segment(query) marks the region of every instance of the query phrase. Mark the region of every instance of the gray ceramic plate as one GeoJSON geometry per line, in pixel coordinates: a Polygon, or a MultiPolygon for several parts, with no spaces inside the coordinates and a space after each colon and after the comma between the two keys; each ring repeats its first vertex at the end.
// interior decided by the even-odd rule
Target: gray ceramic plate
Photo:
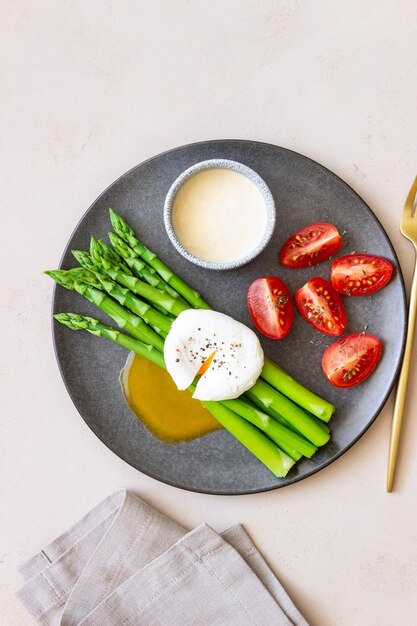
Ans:
{"type": "MultiPolygon", "coordinates": [[[[200,291],[215,309],[231,315],[252,327],[246,306],[246,294],[249,284],[260,275],[277,274],[285,280],[293,292],[314,274],[328,277],[330,261],[304,270],[288,270],[280,267],[277,257],[280,247],[287,237],[303,225],[316,221],[331,221],[343,234],[344,246],[340,252],[365,251],[389,258],[396,268],[394,275],[387,287],[372,296],[345,299],[348,318],[348,333],[367,329],[383,341],[383,356],[373,375],[359,387],[348,390],[337,390],[325,380],[320,367],[322,352],[333,340],[313,330],[297,313],[292,331],[288,337],[278,342],[261,337],[265,353],[304,384],[336,405],[331,441],[311,459],[299,462],[284,479],[277,479],[224,430],[184,444],[166,445],[154,438],[129,411],[120,393],[118,377],[127,355],[123,348],[85,333],[71,331],[55,322],[53,330],[57,358],[65,384],[79,412],[93,431],[113,452],[139,470],[159,480],[178,487],[207,493],[232,494],[252,493],[284,486],[304,478],[323,468],[344,453],[367,429],[381,410],[393,385],[401,361],[406,325],[405,291],[397,257],[383,228],[364,201],[338,177],[317,163],[292,151],[264,143],[234,140],[221,140],[193,144],[174,149],[150,159],[127,172],[99,196],[80,221],[69,241],[60,266],[67,268],[76,265],[69,251],[73,248],[87,249],[90,234],[105,238],[109,230],[108,207],[114,208],[136,229],[138,236],[181,276],[200,291]],[[266,182],[273,193],[277,209],[276,231],[264,252],[249,265],[229,272],[218,272],[197,268],[175,251],[166,234],[163,221],[164,198],[172,183],[181,172],[196,162],[213,158],[223,158],[239,161],[254,169],[266,182]]],[[[53,312],[78,312],[105,319],[102,313],[76,294],[57,287],[54,294],[53,312]]]]}

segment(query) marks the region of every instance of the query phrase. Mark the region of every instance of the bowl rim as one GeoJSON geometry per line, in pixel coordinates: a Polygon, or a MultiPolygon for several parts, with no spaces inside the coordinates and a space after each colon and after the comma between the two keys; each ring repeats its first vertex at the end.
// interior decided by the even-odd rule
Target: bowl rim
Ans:
{"type": "Polygon", "coordinates": [[[163,215],[165,228],[168,236],[175,249],[185,258],[196,265],[206,269],[219,270],[226,270],[235,269],[247,264],[259,255],[268,244],[274,232],[276,220],[276,206],[272,193],[264,179],[254,170],[241,162],[222,158],[216,158],[198,162],[187,168],[174,180],[167,193],[164,203],[163,215]],[[178,239],[172,224],[171,216],[175,198],[180,188],[191,178],[198,173],[210,169],[229,169],[242,174],[254,183],[261,192],[265,202],[267,217],[265,229],[261,241],[247,254],[240,258],[225,262],[214,262],[203,259],[194,255],[185,248],[178,239]]]}

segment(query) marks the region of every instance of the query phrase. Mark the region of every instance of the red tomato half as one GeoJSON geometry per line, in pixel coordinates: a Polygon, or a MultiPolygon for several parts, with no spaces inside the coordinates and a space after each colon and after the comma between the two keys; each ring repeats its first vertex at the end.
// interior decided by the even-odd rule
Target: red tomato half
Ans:
{"type": "Polygon", "coordinates": [[[332,384],[337,387],[352,387],[362,382],[369,376],[376,366],[380,358],[382,349],[380,340],[372,334],[360,333],[355,333],[342,338],[337,341],[327,348],[323,355],[322,362],[322,368],[325,375],[332,384]]]}
{"type": "Polygon", "coordinates": [[[339,292],[345,295],[352,296],[359,296],[371,294],[385,286],[390,279],[392,274],[393,268],[390,262],[383,258],[368,254],[351,254],[339,258],[334,261],[331,268],[331,281],[334,288],[339,292]]]}
{"type": "Polygon", "coordinates": [[[291,236],[284,244],[280,253],[280,260],[283,265],[292,268],[301,268],[317,264],[328,259],[340,248],[342,241],[337,229],[334,225],[326,223],[314,223],[301,229],[291,236]]]}
{"type": "Polygon", "coordinates": [[[306,321],[318,330],[326,334],[336,336],[340,335],[344,332],[346,325],[346,313],[341,298],[329,282],[320,277],[313,277],[304,286],[297,291],[295,296],[297,308],[306,321]]]}
{"type": "Polygon", "coordinates": [[[283,281],[274,275],[256,279],[250,286],[248,292],[248,304],[249,312],[256,327],[261,332],[269,338],[280,339],[284,337],[289,333],[293,323],[294,315],[294,311],[289,290],[283,281]]]}

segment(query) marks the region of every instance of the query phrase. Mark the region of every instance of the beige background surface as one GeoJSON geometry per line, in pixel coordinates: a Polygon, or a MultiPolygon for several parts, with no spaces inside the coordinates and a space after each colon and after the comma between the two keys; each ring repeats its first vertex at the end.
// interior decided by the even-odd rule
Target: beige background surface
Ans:
{"type": "Polygon", "coordinates": [[[399,233],[398,222],[403,201],[417,169],[417,68],[416,6],[414,1],[329,0],[309,1],[137,1],[3,0],[1,8],[0,154],[1,160],[1,395],[0,624],[7,626],[25,626],[31,623],[12,595],[19,584],[16,562],[69,525],[118,486],[129,487],[189,529],[204,520],[218,530],[242,520],[312,626],[408,626],[417,623],[417,460],[416,385],[411,385],[396,494],[385,494],[385,477],[392,399],[367,434],[335,464],[301,483],[273,493],[231,498],[206,496],[179,491],[139,474],[105,448],[82,421],[65,391],[54,358],[50,329],[51,282],[40,271],[56,265],[71,230],[94,198],[120,174],[147,157],[178,144],[211,138],[248,138],[280,144],[318,160],[350,183],[369,203],[386,228],[399,255],[407,284],[411,281],[413,250],[399,233]]]}

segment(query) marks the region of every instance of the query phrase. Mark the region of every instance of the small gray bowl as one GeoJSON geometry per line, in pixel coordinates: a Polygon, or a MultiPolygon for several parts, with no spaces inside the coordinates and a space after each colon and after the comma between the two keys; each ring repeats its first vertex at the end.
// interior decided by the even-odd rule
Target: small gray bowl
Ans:
{"type": "Polygon", "coordinates": [[[164,222],[167,233],[170,240],[178,252],[189,261],[203,268],[217,270],[229,270],[245,265],[261,253],[270,241],[275,227],[276,212],[275,203],[270,190],[264,180],[252,169],[241,163],[225,159],[210,159],[195,164],[187,169],[174,181],[167,194],[164,205],[164,222]],[[262,238],[258,245],[249,253],[245,256],[235,260],[227,262],[210,262],[195,256],[182,246],[176,235],[172,224],[171,215],[176,194],[184,183],[194,175],[203,170],[218,168],[227,168],[243,174],[255,184],[261,192],[264,198],[267,212],[267,221],[265,230],[262,238]]]}

